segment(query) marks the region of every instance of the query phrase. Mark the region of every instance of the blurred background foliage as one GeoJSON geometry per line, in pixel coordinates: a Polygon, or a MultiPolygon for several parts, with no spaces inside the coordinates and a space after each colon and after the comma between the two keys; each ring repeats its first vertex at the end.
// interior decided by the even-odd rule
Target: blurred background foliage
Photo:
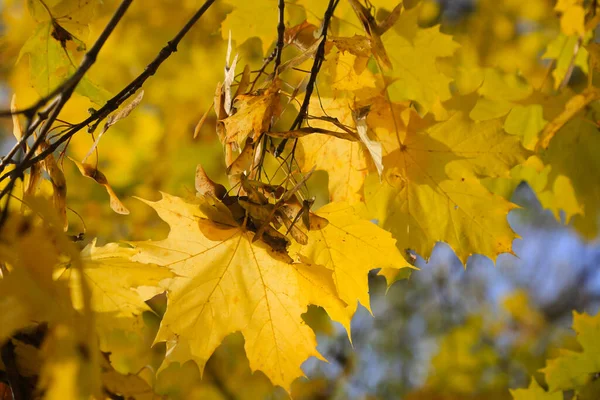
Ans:
{"type": "MultiPolygon", "coordinates": [[[[573,310],[596,313],[600,298],[600,246],[597,238],[584,238],[543,209],[531,188],[525,182],[517,187],[512,200],[522,207],[509,214],[510,225],[522,238],[514,243],[514,255],[501,255],[495,266],[486,257],[471,257],[466,271],[448,247],[439,243],[428,263],[417,257],[419,270],[387,290],[383,278],[371,275],[372,316],[361,308],[352,322],[352,345],[342,327],[331,323],[322,309],[311,308],[305,318],[318,333],[320,351],[329,361],[328,365],[310,359],[303,368],[310,380],[296,382],[293,388],[294,399],[487,399],[510,399],[508,388],[526,387],[532,374],[543,384],[543,376],[537,372],[562,347],[577,349],[571,326],[573,310]]],[[[197,139],[191,138],[195,124],[212,104],[216,83],[222,80],[228,33],[220,30],[231,5],[217,0],[212,10],[196,25],[176,52],[144,86],[145,94],[142,104],[133,114],[110,129],[98,146],[98,165],[131,212],[128,218],[111,212],[104,189],[83,177],[67,158],[61,160],[69,185],[68,200],[71,234],[85,233],[86,238],[99,237],[100,243],[127,238],[161,238],[168,227],[133,195],[157,200],[159,190],[193,196],[194,165],[201,163],[210,176],[224,180],[221,147],[216,137],[214,116],[210,114],[197,139]]],[[[519,74],[538,88],[548,79],[550,62],[539,60],[549,43],[560,34],[553,0],[425,0],[418,19],[423,27],[440,23],[443,32],[453,34],[462,47],[448,63],[464,66],[455,78],[460,87],[461,74],[475,73],[468,66],[494,66],[505,72],[519,74]]],[[[139,74],[199,6],[200,0],[134,1],[127,16],[106,44],[88,78],[113,95],[139,74]]],[[[275,390],[263,374],[250,372],[240,335],[231,335],[210,360],[202,381],[196,365],[190,362],[182,366],[172,365],[157,375],[156,391],[178,398],[209,398],[228,399],[287,398],[282,389],[275,390]]],[[[7,109],[14,91],[20,106],[30,105],[40,96],[30,85],[27,58],[18,55],[36,23],[23,1],[3,0],[0,27],[0,108],[7,109]]],[[[157,365],[159,357],[145,352],[138,338],[114,336],[122,351],[111,354],[111,360],[118,371],[144,374],[144,365],[157,365]]],[[[255,37],[237,45],[241,65],[249,64],[253,70],[260,68],[266,45],[255,37]]],[[[81,29],[82,41],[99,34],[118,2],[106,0],[88,29],[81,29]]],[[[74,122],[86,118],[89,108],[98,107],[82,96],[75,95],[60,118],[74,122]]],[[[83,131],[70,142],[70,156],[81,160],[95,140],[83,131]]],[[[3,153],[12,143],[12,121],[0,120],[3,153]]],[[[316,194],[325,197],[327,174],[318,174],[312,186],[316,194]]],[[[301,8],[289,6],[293,21],[317,20],[301,8]]],[[[159,324],[155,316],[147,315],[147,342],[151,340],[159,324]]],[[[575,68],[571,85],[587,81],[585,75],[575,68]]],[[[352,30],[342,21],[334,21],[333,30],[352,30]]],[[[163,306],[159,298],[153,308],[160,313],[163,306]]],[[[274,31],[277,21],[262,21],[274,31]]]]}

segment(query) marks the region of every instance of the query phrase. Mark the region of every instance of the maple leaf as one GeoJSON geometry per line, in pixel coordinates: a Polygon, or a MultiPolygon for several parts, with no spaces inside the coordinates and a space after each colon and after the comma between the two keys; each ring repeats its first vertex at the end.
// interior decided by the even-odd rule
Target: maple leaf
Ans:
{"type": "MultiPolygon", "coordinates": [[[[359,302],[370,311],[368,280],[369,271],[376,268],[397,269],[412,267],[404,258],[396,246],[396,241],[392,238],[390,233],[385,231],[370,221],[360,218],[357,208],[343,203],[329,203],[318,210],[317,215],[328,220],[327,226],[319,230],[312,230],[308,232],[309,239],[307,244],[303,246],[297,246],[291,250],[296,251],[316,263],[333,271],[333,279],[341,299],[348,304],[347,309],[349,316],[353,315],[359,302]]],[[[335,320],[341,320],[330,313],[330,317],[335,320]]],[[[345,326],[346,330],[350,333],[349,325],[345,326]]]]}
{"type": "Polygon", "coordinates": [[[387,88],[392,101],[413,100],[418,102],[423,107],[424,113],[431,110],[435,113],[441,112],[441,102],[448,100],[451,96],[449,85],[452,80],[438,69],[437,62],[439,58],[451,56],[459,46],[450,36],[441,33],[439,25],[424,29],[418,27],[418,20],[420,5],[409,10],[404,10],[398,19],[394,28],[388,30],[382,37],[384,46],[388,49],[393,68],[388,77],[393,81],[387,88]]]}
{"type": "MultiPolygon", "coordinates": [[[[311,135],[303,137],[299,140],[300,145],[297,157],[303,171],[307,171],[314,167],[317,169],[327,171],[329,175],[329,196],[332,201],[345,201],[349,203],[355,203],[361,201],[362,197],[359,192],[370,169],[375,170],[365,152],[364,145],[359,143],[340,139],[330,135],[311,135]]],[[[320,104],[310,103],[309,114],[316,117],[326,116],[337,119],[340,124],[353,128],[355,126],[348,100],[342,99],[322,98],[320,104]]],[[[344,131],[327,121],[316,120],[310,123],[312,127],[330,129],[336,131],[344,131]]]]}
{"type": "MultiPolygon", "coordinates": [[[[0,280],[0,342],[20,329],[29,328],[43,322],[48,323],[48,331],[42,344],[40,357],[43,362],[41,367],[38,388],[49,399],[74,398],[88,397],[99,393],[99,381],[98,354],[95,336],[90,334],[94,326],[90,311],[85,309],[80,313],[76,312],[71,305],[71,297],[67,285],[54,281],[53,272],[60,258],[69,257],[72,263],[79,268],[81,264],[73,245],[67,241],[62,232],[61,222],[55,212],[44,202],[31,198],[27,203],[37,214],[42,216],[44,223],[40,224],[27,217],[11,214],[3,226],[0,250],[0,261],[9,265],[9,273],[0,280]]],[[[87,288],[82,285],[80,295],[84,302],[89,303],[87,297],[87,288]]]]}
{"type": "MultiPolygon", "coordinates": [[[[548,184],[554,186],[559,179],[565,180],[574,190],[574,194],[579,205],[578,209],[584,211],[573,217],[573,224],[583,235],[590,238],[596,236],[598,229],[598,206],[600,202],[600,187],[590,183],[590,179],[594,180],[600,176],[600,159],[596,156],[600,148],[600,137],[597,133],[597,127],[589,122],[586,118],[580,115],[565,124],[555,135],[546,151],[541,152],[540,157],[545,165],[549,165],[551,169],[548,178],[548,184]]],[[[573,204],[568,198],[563,203],[573,204]]],[[[578,208],[573,206],[571,210],[578,208]]],[[[569,191],[564,194],[569,195],[569,191]]]]}
{"type": "Polygon", "coordinates": [[[54,322],[68,320],[72,315],[69,292],[64,285],[56,285],[52,279],[52,273],[58,262],[61,250],[47,238],[55,236],[57,232],[52,228],[37,226],[28,218],[13,216],[5,224],[2,231],[2,239],[0,247],[0,260],[12,267],[10,273],[0,279],[0,332],[0,341],[4,340],[18,330],[39,321],[49,321],[54,322]],[[38,250],[32,253],[32,247],[38,250]]]}
{"type": "Polygon", "coordinates": [[[573,66],[579,67],[584,73],[588,73],[588,53],[586,49],[580,45],[578,37],[574,36],[568,36],[561,34],[549,43],[545,52],[541,57],[543,59],[556,59],[556,65],[552,72],[554,79],[554,88],[557,89],[569,79],[573,66]]]}
{"type": "Polygon", "coordinates": [[[502,178],[486,179],[481,182],[492,192],[498,194],[507,199],[512,196],[517,186],[522,182],[526,182],[536,194],[542,206],[547,209],[551,210],[557,220],[561,220],[561,212],[563,212],[565,221],[568,225],[574,215],[584,215],[583,207],[578,201],[571,181],[567,176],[551,174],[552,167],[549,165],[544,165],[543,161],[537,156],[531,156],[523,163],[514,167],[510,173],[510,178],[502,178]]]}
{"type": "Polygon", "coordinates": [[[368,57],[360,56],[355,55],[348,51],[341,50],[330,53],[323,65],[323,70],[328,72],[331,77],[330,85],[331,89],[341,91],[345,90],[349,91],[358,90],[363,90],[376,87],[376,81],[374,75],[367,67],[368,57]]]}
{"type": "Polygon", "coordinates": [[[583,36],[585,33],[585,11],[583,5],[583,0],[558,0],[554,10],[561,13],[560,19],[561,31],[566,35],[576,35],[583,36]]]}
{"type": "Polygon", "coordinates": [[[584,313],[580,314],[573,312],[573,328],[577,334],[577,338],[582,348],[581,352],[566,350],[561,350],[559,357],[548,361],[546,367],[542,370],[545,374],[551,392],[562,390],[579,389],[584,385],[589,382],[593,375],[600,371],[600,342],[597,340],[600,335],[600,313],[593,317],[584,313]]]}
{"type": "Polygon", "coordinates": [[[529,386],[527,389],[515,389],[517,390],[510,389],[510,392],[514,400],[563,400],[563,394],[559,392],[547,392],[541,387],[533,377],[529,386]]]}
{"type": "Polygon", "coordinates": [[[222,38],[227,39],[231,31],[234,39],[239,40],[240,45],[252,37],[258,37],[262,43],[263,54],[266,55],[273,42],[273,32],[276,32],[278,17],[278,11],[277,4],[271,1],[245,2],[234,1],[229,0],[228,3],[235,6],[222,23],[221,28],[222,38]]]}
{"type": "MultiPolygon", "coordinates": [[[[401,247],[414,250],[427,259],[436,241],[444,241],[452,247],[463,264],[472,253],[481,253],[493,259],[500,253],[511,252],[511,244],[515,236],[506,219],[507,214],[515,206],[498,196],[492,194],[478,182],[481,176],[508,176],[511,167],[524,160],[525,153],[516,138],[503,134],[499,121],[474,122],[458,111],[447,121],[433,126],[424,132],[406,131],[405,138],[382,129],[376,131],[384,149],[384,174],[382,183],[373,175],[365,180],[365,199],[370,211],[383,227],[391,231],[401,247]]],[[[377,117],[387,115],[384,108],[377,117]]],[[[388,118],[394,117],[387,111],[388,118]]]]}
{"type": "Polygon", "coordinates": [[[133,243],[139,253],[134,257],[134,261],[167,266],[177,275],[168,284],[168,306],[156,338],[156,342],[167,341],[168,350],[164,365],[193,359],[202,370],[208,359],[224,338],[231,333],[241,331],[245,339],[245,348],[252,370],[261,370],[276,384],[288,390],[292,381],[303,374],[299,366],[310,356],[322,358],[316,349],[314,333],[301,319],[309,304],[320,305],[341,315],[346,305],[337,296],[330,270],[320,266],[288,262],[286,257],[269,249],[262,241],[252,242],[253,234],[238,227],[227,226],[209,220],[196,204],[187,203],[176,197],[163,194],[163,199],[155,203],[146,201],[171,228],[168,237],[161,241],[139,242],[133,243]]]}
{"type": "MultiPolygon", "coordinates": [[[[84,36],[88,31],[88,24],[95,14],[97,6],[102,2],[98,0],[87,0],[83,1],[65,0],[60,2],[47,4],[37,1],[28,1],[30,12],[39,22],[34,32],[23,46],[19,55],[19,59],[25,55],[29,55],[29,64],[30,78],[34,87],[40,95],[47,95],[67,78],[76,71],[75,53],[85,50],[84,36]]],[[[110,97],[107,91],[99,87],[88,78],[84,76],[75,90],[80,94],[87,97],[96,104],[102,104],[110,97]]]]}
{"type": "Polygon", "coordinates": [[[222,120],[225,131],[225,143],[235,143],[238,149],[243,149],[247,138],[251,138],[252,142],[257,142],[261,134],[269,130],[272,117],[278,114],[279,98],[279,89],[278,82],[276,81],[266,89],[255,94],[239,95],[233,100],[233,108],[236,110],[234,114],[222,120]]]}
{"type": "Polygon", "coordinates": [[[529,150],[534,150],[536,144],[538,140],[538,136],[547,123],[543,115],[543,107],[538,104],[533,104],[525,106],[518,105],[513,107],[507,116],[504,123],[504,130],[510,134],[519,136],[524,147],[529,150]]]}
{"type": "MultiPolygon", "coordinates": [[[[114,243],[101,247],[96,247],[95,240],[82,250],[81,255],[84,276],[90,284],[92,307],[96,314],[97,326],[102,349],[106,349],[107,338],[114,329],[119,329],[129,332],[138,332],[144,324],[141,318],[142,312],[151,310],[143,297],[134,289],[144,286],[155,286],[164,279],[170,278],[174,275],[166,268],[153,265],[137,263],[130,260],[136,253],[134,249],[121,247],[114,243]]],[[[81,300],[77,293],[81,293],[79,271],[67,265],[55,273],[70,284],[75,309],[82,309],[81,300]]]]}
{"type": "Polygon", "coordinates": [[[484,70],[483,82],[477,91],[481,96],[469,114],[471,118],[477,121],[491,120],[504,116],[516,105],[515,102],[527,98],[533,91],[531,85],[522,78],[514,74],[504,73],[496,69],[488,68],[484,70]]]}

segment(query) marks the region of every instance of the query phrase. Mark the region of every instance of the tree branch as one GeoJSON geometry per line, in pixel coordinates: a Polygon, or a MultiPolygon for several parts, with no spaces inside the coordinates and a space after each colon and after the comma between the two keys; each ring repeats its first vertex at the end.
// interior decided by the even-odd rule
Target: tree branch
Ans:
{"type": "MultiPolygon", "coordinates": [[[[336,8],[340,0],[330,0],[324,16],[321,35],[322,39],[316,52],[309,79],[307,84],[306,93],[297,116],[290,127],[290,131],[295,129],[301,126],[306,117],[310,103],[311,98],[319,71],[324,60],[327,35],[331,19],[336,8]]],[[[279,145],[276,150],[276,157],[282,153],[288,140],[284,139],[279,145]]]]}
{"type": "MultiPolygon", "coordinates": [[[[70,86],[65,84],[66,90],[58,95],[59,101],[55,109],[50,112],[48,119],[41,129],[40,134],[32,147],[27,153],[22,161],[18,163],[14,170],[0,176],[0,182],[11,176],[9,184],[0,192],[0,199],[6,196],[11,191],[15,181],[27,169],[36,163],[43,160],[61,145],[66,142],[77,132],[90,124],[88,131],[93,131],[99,123],[137,91],[149,77],[153,76],[163,62],[176,51],[178,44],[200,18],[216,0],[207,0],[176,35],[166,46],[162,48],[154,60],[145,68],[143,72],[98,110],[85,120],[68,128],[61,137],[37,155],[33,156],[50,127],[55,120],[58,113],[53,111],[60,111],[72,93],[77,83],[83,76],[91,64],[82,72],[76,72],[77,81],[70,78],[68,82],[72,81],[76,83],[70,86]]],[[[94,62],[100,48],[114,27],[112,24],[115,19],[118,21],[124,12],[118,13],[122,8],[126,8],[133,0],[123,0],[121,5],[90,52],[84,59],[84,63],[94,62]]],[[[30,136],[33,131],[29,126],[27,132],[30,136]]],[[[2,159],[1,163],[8,163],[2,159]]]]}
{"type": "MultiPolygon", "coordinates": [[[[0,193],[0,200],[11,193],[17,179],[21,177],[26,167],[24,167],[36,152],[41,143],[45,140],[47,134],[62,109],[74,92],[76,87],[86,73],[95,62],[99,52],[123,16],[133,0],[123,0],[102,32],[90,50],[87,51],[80,65],[73,75],[60,85],[61,90],[56,96],[55,100],[47,110],[48,114],[42,113],[38,113],[38,117],[35,121],[29,118],[26,131],[23,135],[22,140],[27,140],[41,123],[41,127],[37,138],[29,150],[21,161],[10,174],[11,178],[9,182],[6,186],[0,193]]],[[[9,157],[0,160],[0,171],[2,171],[8,161],[11,161],[16,151],[9,157]]],[[[0,227],[6,219],[8,211],[8,199],[0,219],[0,227]]]]}
{"type": "Polygon", "coordinates": [[[279,17],[278,24],[277,28],[278,36],[276,47],[276,56],[274,68],[276,74],[278,69],[281,64],[281,59],[284,42],[285,27],[284,16],[285,4],[284,0],[278,0],[279,17]]]}

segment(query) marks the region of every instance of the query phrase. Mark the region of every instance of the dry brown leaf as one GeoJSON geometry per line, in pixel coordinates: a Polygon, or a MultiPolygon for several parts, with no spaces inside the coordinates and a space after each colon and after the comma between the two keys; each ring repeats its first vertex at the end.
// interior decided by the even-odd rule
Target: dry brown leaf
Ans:
{"type": "Polygon", "coordinates": [[[216,183],[210,179],[200,164],[198,164],[196,169],[195,180],[195,187],[196,191],[202,195],[208,195],[213,196],[219,199],[223,198],[227,192],[226,188],[223,185],[216,183]]]}
{"type": "Polygon", "coordinates": [[[110,199],[110,206],[112,210],[119,214],[128,215],[129,211],[122,203],[112,188],[109,184],[107,179],[105,175],[100,171],[96,168],[90,164],[86,163],[81,163],[70,157],[68,158],[73,161],[82,175],[89,178],[94,180],[99,184],[105,187],[110,199]]]}

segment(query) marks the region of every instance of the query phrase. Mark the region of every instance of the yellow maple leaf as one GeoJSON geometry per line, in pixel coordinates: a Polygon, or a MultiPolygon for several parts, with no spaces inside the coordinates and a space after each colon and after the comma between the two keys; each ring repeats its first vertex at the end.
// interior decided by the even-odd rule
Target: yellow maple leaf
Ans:
{"type": "MultiPolygon", "coordinates": [[[[317,169],[326,171],[329,175],[329,196],[332,201],[345,201],[349,203],[358,203],[362,198],[359,192],[370,169],[375,170],[371,163],[364,147],[361,143],[344,140],[328,135],[310,135],[299,139],[300,146],[297,157],[304,171],[310,171],[315,165],[317,169]]],[[[320,102],[311,102],[308,113],[313,116],[327,116],[335,118],[342,124],[355,129],[349,100],[336,98],[322,98],[320,102]]],[[[315,120],[310,122],[310,126],[338,131],[344,131],[328,122],[315,120]]]]}
{"type": "Polygon", "coordinates": [[[561,211],[564,212],[565,222],[569,223],[573,216],[584,214],[583,206],[578,202],[571,180],[567,176],[551,174],[552,169],[550,165],[544,165],[543,161],[537,156],[531,156],[523,163],[514,167],[511,171],[509,179],[505,177],[501,178],[486,179],[481,182],[492,192],[498,194],[507,199],[511,198],[517,186],[522,182],[526,182],[536,194],[542,206],[547,209],[551,210],[557,220],[561,220],[561,211]]]}
{"type": "MultiPolygon", "coordinates": [[[[600,180],[600,159],[596,156],[600,150],[600,138],[598,134],[596,125],[592,124],[584,116],[578,116],[565,124],[554,136],[547,150],[541,153],[540,157],[545,165],[549,165],[551,169],[548,178],[549,185],[555,186],[557,179],[563,179],[563,183],[557,183],[563,187],[568,183],[574,190],[574,196],[579,207],[575,206],[573,198],[566,198],[560,201],[559,204],[571,205],[567,208],[572,214],[578,214],[573,217],[573,224],[585,237],[594,238],[598,230],[598,206],[600,202],[600,186],[590,183],[600,180]],[[575,213],[576,209],[584,213],[575,213]],[[564,180],[561,176],[567,178],[568,182],[564,180]]],[[[568,196],[572,196],[572,192],[563,192],[568,196]]]]}
{"type": "Polygon", "coordinates": [[[469,114],[471,118],[478,121],[495,119],[505,115],[515,106],[514,102],[527,98],[533,91],[531,85],[521,77],[515,74],[509,73],[504,73],[497,69],[488,68],[483,71],[484,75],[483,82],[478,91],[481,96],[469,114]]]}
{"type": "Polygon", "coordinates": [[[450,99],[451,95],[449,85],[452,80],[437,67],[438,58],[451,56],[459,46],[450,36],[441,33],[439,25],[424,29],[418,27],[418,19],[420,11],[420,5],[409,10],[405,10],[398,19],[394,28],[388,30],[382,37],[384,45],[387,50],[393,66],[393,71],[388,75],[392,82],[387,89],[392,101],[414,100],[422,106],[424,111],[439,111],[442,102],[450,99]]]}
{"type": "Polygon", "coordinates": [[[323,64],[323,70],[328,72],[331,77],[330,88],[340,91],[345,90],[349,91],[360,90],[365,90],[369,88],[375,88],[376,82],[374,75],[367,67],[368,58],[357,56],[346,51],[336,51],[331,53],[323,64]]]}
{"type": "MultiPolygon", "coordinates": [[[[0,249],[0,261],[8,266],[9,272],[0,279],[0,338],[1,342],[18,330],[46,322],[49,328],[41,347],[42,362],[38,387],[46,399],[87,398],[100,392],[98,355],[96,339],[92,333],[93,317],[87,308],[81,314],[72,308],[69,288],[64,283],[54,281],[52,276],[60,258],[67,256],[78,269],[81,264],[77,253],[62,233],[58,217],[49,205],[30,197],[28,204],[34,211],[43,217],[43,223],[39,223],[30,217],[11,215],[3,225],[0,249]]],[[[89,303],[86,286],[78,293],[89,303]]]]}
{"type": "MultiPolygon", "coordinates": [[[[319,230],[312,230],[308,232],[309,239],[307,245],[294,247],[298,252],[319,264],[333,271],[333,279],[341,299],[348,304],[347,309],[349,316],[353,315],[359,302],[370,311],[368,280],[369,271],[376,268],[398,269],[411,266],[404,258],[396,246],[396,240],[392,238],[390,233],[385,231],[370,221],[360,218],[356,208],[344,203],[329,203],[318,210],[317,215],[326,218],[329,222],[326,227],[319,230]]],[[[349,325],[344,327],[350,332],[349,325]]],[[[335,321],[334,316],[330,315],[335,321]]]]}
{"type": "Polygon", "coordinates": [[[552,72],[554,80],[554,88],[557,89],[568,82],[569,78],[574,66],[579,67],[583,72],[587,74],[589,69],[588,60],[588,52],[586,48],[582,46],[578,37],[561,34],[549,43],[544,54],[540,57],[543,59],[552,59],[556,60],[556,65],[552,72]]]}
{"type": "Polygon", "coordinates": [[[563,394],[559,392],[546,392],[542,387],[541,388],[535,379],[536,378],[532,378],[529,387],[525,389],[509,389],[512,396],[514,400],[563,400],[563,394]]]}
{"type": "Polygon", "coordinates": [[[546,126],[547,122],[544,118],[542,105],[537,104],[524,106],[518,105],[512,108],[504,122],[504,130],[510,134],[520,136],[522,142],[524,147],[530,150],[533,150],[538,140],[538,136],[542,129],[546,126]]]}
{"type": "Polygon", "coordinates": [[[261,370],[276,384],[288,390],[293,380],[303,375],[300,366],[309,356],[322,358],[317,350],[314,333],[300,318],[310,304],[320,305],[327,309],[337,310],[335,315],[342,315],[346,304],[338,298],[330,270],[320,266],[301,263],[288,263],[286,257],[272,251],[261,241],[252,243],[253,234],[238,227],[233,227],[213,222],[203,214],[197,204],[191,204],[165,193],[161,201],[147,202],[172,229],[165,240],[133,243],[139,252],[133,260],[167,266],[177,275],[168,285],[168,306],[155,341],[167,341],[167,356],[163,365],[194,360],[202,370],[208,359],[226,336],[240,330],[245,338],[245,349],[252,370],[261,370]]]}
{"type": "Polygon", "coordinates": [[[369,176],[365,182],[365,199],[370,211],[383,227],[393,233],[401,247],[412,249],[427,259],[436,241],[444,241],[451,246],[464,264],[472,253],[481,253],[493,259],[500,253],[511,252],[512,240],[516,237],[505,218],[515,206],[499,196],[492,194],[478,182],[481,176],[508,176],[511,167],[524,159],[524,152],[517,139],[504,134],[499,121],[473,122],[462,113],[455,113],[449,120],[433,126],[425,132],[408,131],[404,140],[394,133],[379,129],[378,136],[384,148],[384,171],[383,182],[379,182],[376,176],[369,176]]]}
{"type": "MultiPolygon", "coordinates": [[[[120,247],[115,242],[102,247],[96,247],[95,240],[82,250],[81,256],[84,275],[90,285],[92,309],[95,311],[101,350],[110,351],[107,347],[107,339],[114,329],[118,329],[130,332],[139,332],[144,325],[140,315],[145,311],[151,311],[150,307],[145,303],[145,299],[135,289],[142,286],[156,286],[160,281],[172,277],[173,273],[166,268],[153,265],[137,263],[130,260],[137,252],[130,248],[120,247]]],[[[74,306],[77,310],[82,308],[79,271],[66,266],[56,274],[70,283],[74,306]]]]}
{"type": "Polygon", "coordinates": [[[542,370],[545,374],[550,390],[550,391],[578,389],[590,381],[597,372],[600,371],[600,342],[597,340],[600,335],[600,313],[595,316],[591,316],[584,313],[580,314],[573,312],[573,328],[577,334],[577,338],[582,348],[581,352],[566,350],[561,350],[559,357],[548,361],[546,367],[542,370]]]}
{"type": "Polygon", "coordinates": [[[257,1],[259,2],[248,1],[242,2],[229,0],[228,3],[234,6],[233,10],[229,13],[221,25],[221,29],[222,37],[227,40],[231,31],[232,38],[238,41],[238,46],[253,37],[258,37],[262,43],[263,55],[266,56],[275,38],[274,33],[277,29],[278,13],[277,3],[272,1],[257,1]]]}
{"type": "Polygon", "coordinates": [[[52,279],[52,273],[58,262],[61,250],[51,239],[55,239],[57,233],[54,229],[38,225],[30,218],[13,215],[8,218],[3,227],[0,244],[0,262],[5,263],[11,271],[0,278],[0,341],[5,340],[16,331],[39,321],[45,321],[56,322],[70,319],[72,315],[69,292],[65,286],[56,284],[52,279]]]}
{"type": "Polygon", "coordinates": [[[583,0],[558,0],[554,10],[561,13],[560,24],[562,33],[568,36],[573,35],[577,35],[581,36],[585,35],[585,11],[583,5],[583,0]]]}

